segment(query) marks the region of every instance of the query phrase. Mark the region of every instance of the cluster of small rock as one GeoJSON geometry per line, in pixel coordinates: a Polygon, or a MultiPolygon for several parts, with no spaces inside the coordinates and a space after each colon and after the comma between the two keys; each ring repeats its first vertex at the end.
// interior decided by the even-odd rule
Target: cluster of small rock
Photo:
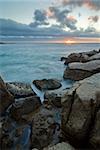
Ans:
{"type": "Polygon", "coordinates": [[[52,79],[34,80],[33,83],[38,89],[45,92],[43,104],[30,85],[25,83],[15,82],[5,83],[0,76],[0,140],[1,150],[19,149],[20,150],[28,149],[37,150],[63,150],[86,149],[100,149],[100,51],[94,51],[87,52],[70,54],[67,58],[61,58],[65,60],[65,64],[68,64],[64,73],[64,78],[74,80],[76,81],[70,89],[65,89],[59,88],[63,85],[56,79],[52,79]]]}

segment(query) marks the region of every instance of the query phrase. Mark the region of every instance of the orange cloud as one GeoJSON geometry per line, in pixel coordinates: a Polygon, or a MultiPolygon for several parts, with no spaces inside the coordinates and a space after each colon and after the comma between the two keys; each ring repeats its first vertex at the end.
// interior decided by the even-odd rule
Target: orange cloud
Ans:
{"type": "Polygon", "coordinates": [[[80,6],[78,7],[83,6],[84,6],[90,9],[96,10],[100,10],[100,1],[98,0],[62,0],[62,2],[63,6],[68,5],[72,5],[74,7],[80,6]]]}

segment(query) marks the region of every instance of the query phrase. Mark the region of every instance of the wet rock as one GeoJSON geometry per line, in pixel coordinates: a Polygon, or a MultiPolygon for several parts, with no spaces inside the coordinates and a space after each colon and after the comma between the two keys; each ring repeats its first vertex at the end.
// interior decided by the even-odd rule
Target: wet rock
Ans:
{"type": "Polygon", "coordinates": [[[96,51],[97,50],[89,51],[89,52],[82,52],[82,53],[73,53],[68,56],[67,58],[64,57],[64,58],[63,57],[61,58],[61,62],[62,60],[65,60],[65,63],[64,63],[65,65],[70,63],[73,63],[73,62],[83,62],[83,63],[91,60],[95,60],[95,58],[92,58],[92,57],[96,57],[96,60],[98,56],[94,56],[94,55],[97,55],[99,53],[99,51],[96,51]],[[91,57],[91,58],[90,58],[91,57]]]}
{"type": "Polygon", "coordinates": [[[12,93],[12,96],[13,94],[15,98],[22,98],[31,96],[36,95],[34,91],[32,89],[30,85],[30,84],[23,83],[19,82],[12,82],[10,83],[6,83],[8,91],[11,93],[12,93]]]}
{"type": "Polygon", "coordinates": [[[85,145],[86,146],[89,141],[89,137],[94,123],[96,112],[95,110],[98,104],[97,105],[96,94],[99,90],[100,92],[100,73],[94,75],[89,78],[83,80],[74,84],[73,88],[69,90],[68,91],[64,96],[62,99],[63,110],[62,113],[62,132],[65,139],[67,140],[76,147],[81,147],[82,149],[85,145]]]}
{"type": "MultiPolygon", "coordinates": [[[[41,149],[45,147],[46,147],[53,142],[54,138],[54,134],[56,133],[56,129],[58,125],[55,120],[54,117],[54,112],[52,110],[48,110],[42,107],[40,111],[36,114],[35,115],[33,119],[32,128],[32,148],[36,148],[41,149]]],[[[55,141],[55,143],[57,142],[59,141],[55,141]]]]}
{"type": "Polygon", "coordinates": [[[5,113],[6,109],[14,102],[14,98],[11,93],[7,90],[6,84],[4,82],[0,76],[0,115],[5,113]]]}
{"type": "Polygon", "coordinates": [[[12,106],[10,112],[11,110],[11,114],[13,118],[17,120],[21,119],[22,115],[28,114],[34,111],[41,106],[41,102],[39,98],[40,97],[34,96],[30,96],[32,97],[22,98],[18,99],[12,106]]]}
{"type": "Polygon", "coordinates": [[[90,61],[93,60],[100,60],[100,52],[90,57],[89,58],[88,60],[90,61]]]}
{"type": "Polygon", "coordinates": [[[58,107],[58,108],[61,107],[61,99],[62,95],[59,93],[51,91],[46,91],[44,95],[44,100],[45,98],[47,102],[48,100],[48,104],[58,107]]]}
{"type": "Polygon", "coordinates": [[[84,62],[88,61],[88,55],[81,53],[73,53],[69,55],[66,59],[64,64],[66,65],[67,64],[74,62],[84,62]]]}
{"type": "Polygon", "coordinates": [[[68,68],[66,68],[66,70],[64,72],[64,76],[62,76],[66,79],[77,80],[75,81],[80,80],[81,80],[94,74],[100,72],[100,60],[92,60],[94,61],[90,61],[85,63],[73,63],[69,64],[68,68]]]}
{"type": "Polygon", "coordinates": [[[62,85],[61,84],[58,80],[54,79],[44,79],[42,80],[34,80],[33,83],[33,85],[34,83],[36,87],[41,90],[51,90],[60,88],[62,85]]]}
{"type": "Polygon", "coordinates": [[[91,146],[95,149],[100,149],[100,92],[98,93],[97,93],[96,97],[98,104],[97,105],[97,109],[96,107],[97,111],[96,118],[95,119],[95,123],[90,135],[90,142],[91,146]]]}
{"type": "Polygon", "coordinates": [[[90,57],[100,52],[96,50],[91,50],[93,51],[84,52],[82,53],[88,55],[90,57]]]}
{"type": "Polygon", "coordinates": [[[75,81],[82,80],[94,74],[92,72],[83,70],[73,69],[66,68],[64,72],[63,78],[66,79],[74,80],[75,81]]]}
{"type": "Polygon", "coordinates": [[[93,129],[90,136],[91,138],[90,139],[90,143],[94,149],[100,149],[100,110],[99,110],[96,117],[95,124],[94,128],[93,129]]]}
{"type": "Polygon", "coordinates": [[[43,150],[75,150],[69,143],[61,142],[63,143],[59,143],[51,147],[44,148],[43,150]]]}

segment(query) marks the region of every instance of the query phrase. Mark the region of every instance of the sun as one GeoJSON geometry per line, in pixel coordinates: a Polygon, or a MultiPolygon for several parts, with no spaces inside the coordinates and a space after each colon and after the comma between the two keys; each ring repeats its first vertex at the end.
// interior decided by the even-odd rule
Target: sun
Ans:
{"type": "Polygon", "coordinates": [[[77,43],[73,40],[65,40],[65,44],[72,44],[77,43]]]}

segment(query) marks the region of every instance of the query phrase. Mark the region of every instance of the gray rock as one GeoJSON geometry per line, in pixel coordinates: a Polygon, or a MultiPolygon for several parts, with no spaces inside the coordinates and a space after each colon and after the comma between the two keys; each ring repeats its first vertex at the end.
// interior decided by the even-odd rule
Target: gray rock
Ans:
{"type": "Polygon", "coordinates": [[[7,90],[6,84],[4,82],[0,76],[0,115],[5,113],[6,109],[14,102],[14,98],[11,93],[7,90]]]}
{"type": "Polygon", "coordinates": [[[85,63],[73,63],[69,64],[68,68],[66,68],[64,72],[64,76],[62,76],[66,79],[77,80],[75,81],[81,80],[90,76],[96,73],[100,72],[100,60],[92,60],[94,61],[90,61],[85,63]]]}
{"type": "Polygon", "coordinates": [[[63,142],[61,143],[59,143],[53,146],[42,149],[44,150],[75,150],[69,143],[63,142]]]}
{"type": "Polygon", "coordinates": [[[88,142],[90,137],[91,129],[95,121],[94,121],[95,119],[96,111],[95,111],[97,106],[99,106],[98,102],[96,98],[96,94],[99,90],[100,93],[100,73],[98,73],[88,78],[74,84],[73,88],[67,91],[67,92],[62,99],[62,104],[63,108],[62,115],[62,132],[65,138],[66,139],[70,141],[74,146],[79,147],[84,147],[87,143],[88,142]]]}
{"type": "MultiPolygon", "coordinates": [[[[56,134],[56,130],[58,126],[58,125],[55,120],[54,118],[55,112],[54,114],[53,110],[49,110],[42,107],[41,107],[40,111],[35,114],[33,118],[32,129],[32,148],[43,149],[45,147],[46,147],[52,143],[54,139],[54,143],[56,144],[56,140],[55,142],[54,135],[56,134]]],[[[56,137],[57,139],[57,134],[56,137]]],[[[59,132],[58,130],[57,132],[59,132]]]]}
{"type": "Polygon", "coordinates": [[[35,111],[35,110],[41,106],[41,102],[39,98],[40,97],[34,96],[30,96],[32,97],[22,98],[18,99],[12,106],[10,112],[11,110],[11,113],[12,117],[16,120],[20,120],[21,119],[23,115],[28,114],[35,111]]]}
{"type": "Polygon", "coordinates": [[[88,60],[90,61],[93,60],[100,60],[100,53],[98,53],[90,57],[89,58],[88,60]]]}
{"type": "Polygon", "coordinates": [[[51,90],[60,88],[62,85],[61,84],[58,80],[54,79],[44,79],[42,80],[34,80],[33,83],[33,85],[34,83],[36,87],[41,90],[51,90]]]}
{"type": "Polygon", "coordinates": [[[30,85],[30,84],[23,83],[19,82],[13,82],[9,83],[6,83],[7,88],[10,93],[12,93],[12,96],[13,94],[15,98],[21,98],[31,96],[36,95],[32,89],[30,85]]]}

